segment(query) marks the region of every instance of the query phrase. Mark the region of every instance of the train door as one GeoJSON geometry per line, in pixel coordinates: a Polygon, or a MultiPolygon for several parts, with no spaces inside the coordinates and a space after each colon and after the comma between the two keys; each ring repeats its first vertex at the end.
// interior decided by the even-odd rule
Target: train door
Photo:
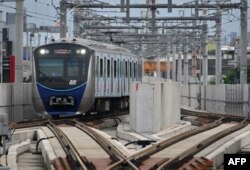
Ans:
{"type": "Polygon", "coordinates": [[[117,69],[118,83],[117,92],[118,90],[118,94],[120,97],[122,93],[121,92],[121,88],[122,90],[121,85],[121,61],[122,63],[121,55],[119,55],[117,61],[117,69]]]}
{"type": "Polygon", "coordinates": [[[95,96],[99,96],[99,92],[100,92],[99,88],[99,84],[100,74],[99,75],[100,71],[100,56],[99,58],[100,54],[99,53],[95,53],[95,75],[94,73],[95,77],[95,96]]]}
{"type": "Polygon", "coordinates": [[[111,94],[111,57],[109,56],[107,56],[106,61],[106,95],[110,96],[111,94]]]}
{"type": "Polygon", "coordinates": [[[121,87],[120,85],[121,89],[121,95],[123,96],[125,93],[125,60],[123,56],[121,58],[120,67],[120,71],[121,79],[120,77],[121,81],[121,87]]]}
{"type": "Polygon", "coordinates": [[[129,86],[128,88],[129,84],[129,61],[127,58],[125,61],[125,95],[128,95],[129,90],[129,86]]]}
{"type": "Polygon", "coordinates": [[[138,62],[134,61],[134,80],[137,81],[138,79],[138,74],[136,73],[138,73],[137,69],[138,69],[137,63],[138,62]]]}
{"type": "Polygon", "coordinates": [[[112,74],[113,78],[112,83],[113,86],[112,91],[113,89],[112,93],[114,96],[118,96],[118,81],[119,81],[118,77],[118,73],[117,68],[118,70],[117,65],[117,57],[115,54],[113,57],[112,64],[113,68],[112,66],[112,74]]]}
{"type": "Polygon", "coordinates": [[[104,94],[104,84],[105,86],[104,79],[104,70],[105,72],[104,67],[104,57],[102,53],[99,57],[99,81],[98,85],[99,83],[99,88],[98,92],[99,96],[103,96],[104,94]]]}
{"type": "Polygon", "coordinates": [[[117,80],[117,95],[120,96],[121,96],[121,78],[120,65],[121,59],[120,58],[120,54],[117,59],[116,66],[117,80]]]}
{"type": "Polygon", "coordinates": [[[128,91],[130,91],[130,85],[133,80],[133,68],[132,61],[130,58],[129,63],[129,78],[128,91]]]}

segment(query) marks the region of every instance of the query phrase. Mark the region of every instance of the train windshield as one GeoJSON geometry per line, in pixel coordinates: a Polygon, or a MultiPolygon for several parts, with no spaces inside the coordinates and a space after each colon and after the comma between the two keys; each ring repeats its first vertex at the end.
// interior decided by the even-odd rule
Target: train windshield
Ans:
{"type": "Polygon", "coordinates": [[[90,53],[88,48],[78,45],[73,44],[68,44],[54,44],[41,47],[35,50],[34,55],[35,62],[36,78],[37,82],[47,87],[55,89],[71,89],[84,83],[87,81],[87,76],[88,68],[90,57],[90,53]]]}

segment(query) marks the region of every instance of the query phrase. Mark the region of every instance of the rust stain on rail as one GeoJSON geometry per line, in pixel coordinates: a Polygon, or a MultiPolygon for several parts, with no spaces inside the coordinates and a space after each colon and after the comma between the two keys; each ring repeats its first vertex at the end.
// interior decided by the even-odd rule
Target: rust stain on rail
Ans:
{"type": "Polygon", "coordinates": [[[111,159],[107,158],[88,158],[89,161],[92,162],[95,167],[96,170],[102,170],[106,169],[113,163],[111,159]]]}
{"type": "Polygon", "coordinates": [[[141,170],[147,170],[151,168],[152,168],[153,165],[155,165],[162,160],[164,159],[162,158],[153,158],[151,157],[149,158],[142,162],[142,163],[139,168],[141,170]]]}
{"type": "Polygon", "coordinates": [[[213,168],[213,161],[211,160],[209,160],[203,157],[195,157],[193,158],[189,161],[179,168],[177,169],[180,170],[207,170],[211,169],[212,170],[213,168]]]}

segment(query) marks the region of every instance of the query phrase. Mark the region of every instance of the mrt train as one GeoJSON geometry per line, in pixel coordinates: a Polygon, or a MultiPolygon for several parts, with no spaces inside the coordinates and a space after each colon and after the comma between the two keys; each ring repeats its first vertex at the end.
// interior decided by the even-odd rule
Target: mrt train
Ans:
{"type": "Polygon", "coordinates": [[[87,114],[95,112],[100,113],[121,111],[122,110],[128,110],[129,106],[128,99],[129,96],[130,82],[140,80],[141,74],[141,61],[127,49],[117,46],[85,39],[75,38],[74,39],[64,38],[38,47],[34,49],[33,70],[33,104],[37,113],[47,114],[53,117],[58,117],[62,115],[66,115],[87,114]]]}

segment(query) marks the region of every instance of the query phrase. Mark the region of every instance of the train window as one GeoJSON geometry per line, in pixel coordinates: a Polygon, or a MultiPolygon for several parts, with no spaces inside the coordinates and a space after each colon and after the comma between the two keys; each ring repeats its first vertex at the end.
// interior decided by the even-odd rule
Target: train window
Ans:
{"type": "Polygon", "coordinates": [[[128,77],[128,64],[126,60],[125,65],[125,76],[128,77]]]}
{"type": "Polygon", "coordinates": [[[120,65],[120,60],[118,58],[117,63],[117,74],[118,78],[120,75],[119,71],[120,67],[119,63],[120,65]]]}
{"type": "Polygon", "coordinates": [[[97,56],[96,59],[95,72],[96,77],[99,77],[99,56],[97,56]]]}
{"type": "Polygon", "coordinates": [[[132,66],[131,62],[129,62],[129,66],[130,74],[130,78],[132,78],[132,66]]]}
{"type": "Polygon", "coordinates": [[[100,77],[103,77],[103,59],[100,59],[100,77]]]}
{"type": "Polygon", "coordinates": [[[117,63],[115,59],[114,61],[114,78],[118,77],[117,76],[117,63]]]}
{"type": "MultiPolygon", "coordinates": [[[[67,64],[68,77],[78,77],[79,73],[79,60],[76,58],[69,58],[67,64]]],[[[83,77],[85,74],[85,69],[83,69],[84,73],[83,71],[83,77]]],[[[85,68],[85,66],[82,67],[85,68]]]]}
{"type": "Polygon", "coordinates": [[[38,65],[39,69],[38,72],[38,76],[39,78],[52,77],[61,77],[63,76],[64,66],[64,60],[61,58],[39,58],[38,65]]]}
{"type": "Polygon", "coordinates": [[[110,60],[107,60],[107,77],[110,77],[110,60]]]}
{"type": "Polygon", "coordinates": [[[134,78],[137,78],[136,73],[136,63],[134,63],[134,78]]]}

